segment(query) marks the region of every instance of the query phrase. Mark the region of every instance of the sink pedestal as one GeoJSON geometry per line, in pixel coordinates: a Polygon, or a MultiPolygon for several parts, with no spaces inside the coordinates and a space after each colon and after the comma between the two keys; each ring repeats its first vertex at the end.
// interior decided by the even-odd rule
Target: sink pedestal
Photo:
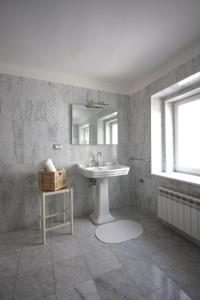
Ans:
{"type": "Polygon", "coordinates": [[[91,220],[97,225],[106,223],[111,222],[114,220],[113,216],[110,214],[109,209],[109,205],[108,186],[108,179],[106,178],[98,178],[96,184],[96,196],[94,200],[93,198],[94,209],[93,213],[90,216],[91,220]]]}
{"type": "Polygon", "coordinates": [[[111,222],[114,220],[113,216],[110,214],[109,209],[108,185],[108,178],[111,177],[126,175],[129,173],[129,167],[118,164],[114,165],[111,164],[99,167],[100,166],[95,166],[91,167],[83,164],[79,164],[78,167],[79,173],[88,178],[91,178],[96,179],[96,195],[93,200],[94,206],[94,210],[90,217],[93,222],[94,223],[98,225],[98,224],[102,224],[106,223],[111,222]]]}

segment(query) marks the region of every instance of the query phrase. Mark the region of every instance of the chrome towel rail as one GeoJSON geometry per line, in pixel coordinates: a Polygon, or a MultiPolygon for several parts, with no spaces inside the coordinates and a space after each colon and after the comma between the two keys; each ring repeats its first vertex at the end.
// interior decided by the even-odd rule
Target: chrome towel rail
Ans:
{"type": "Polygon", "coordinates": [[[130,157],[130,160],[133,161],[143,161],[149,163],[151,162],[151,159],[147,159],[139,158],[130,157]]]}

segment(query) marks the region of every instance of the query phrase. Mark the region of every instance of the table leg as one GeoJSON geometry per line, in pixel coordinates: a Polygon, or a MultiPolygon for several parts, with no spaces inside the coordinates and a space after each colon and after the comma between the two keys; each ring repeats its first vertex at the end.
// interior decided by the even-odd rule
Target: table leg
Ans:
{"type": "Polygon", "coordinates": [[[63,220],[65,224],[66,222],[66,201],[65,196],[66,198],[66,193],[63,193],[63,207],[64,213],[63,214],[64,220],[63,220]]]}
{"type": "Polygon", "coordinates": [[[41,217],[42,219],[41,212],[41,192],[39,192],[38,197],[38,211],[39,217],[38,215],[39,219],[39,230],[41,230],[41,217]]]}
{"type": "Polygon", "coordinates": [[[70,197],[71,195],[70,200],[70,215],[71,221],[70,219],[71,223],[70,221],[71,225],[70,223],[71,227],[71,234],[73,234],[73,187],[71,187],[71,188],[70,194],[71,193],[70,197]]]}
{"type": "Polygon", "coordinates": [[[45,196],[46,195],[42,194],[42,240],[44,245],[46,242],[46,227],[45,212],[45,196]]]}

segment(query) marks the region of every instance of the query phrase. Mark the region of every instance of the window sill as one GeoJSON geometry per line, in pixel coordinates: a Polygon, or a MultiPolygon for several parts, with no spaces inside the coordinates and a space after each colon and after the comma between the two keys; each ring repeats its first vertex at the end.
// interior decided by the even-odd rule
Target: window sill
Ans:
{"type": "Polygon", "coordinates": [[[183,173],[173,172],[156,172],[158,173],[153,173],[150,175],[162,177],[170,179],[174,179],[174,180],[183,182],[196,185],[200,185],[200,176],[187,174],[183,173]]]}

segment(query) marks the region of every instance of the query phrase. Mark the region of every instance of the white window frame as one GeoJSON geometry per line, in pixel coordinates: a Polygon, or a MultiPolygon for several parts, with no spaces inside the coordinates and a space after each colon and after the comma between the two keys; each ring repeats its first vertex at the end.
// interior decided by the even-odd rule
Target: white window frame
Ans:
{"type": "Polygon", "coordinates": [[[117,145],[118,143],[118,124],[117,119],[110,124],[111,128],[111,140],[113,145],[117,145]],[[117,143],[114,143],[113,138],[113,133],[112,135],[113,130],[113,126],[116,125],[117,125],[117,143]]]}
{"type": "Polygon", "coordinates": [[[118,124],[118,120],[115,116],[115,118],[106,119],[104,122],[104,137],[105,141],[104,139],[105,144],[113,144],[112,131],[112,125],[114,124],[118,124]]]}
{"type": "Polygon", "coordinates": [[[200,169],[186,168],[182,167],[177,164],[178,158],[177,160],[178,152],[178,144],[177,139],[178,141],[177,133],[178,135],[177,124],[177,107],[183,103],[199,100],[200,96],[199,93],[197,94],[185,97],[182,96],[181,99],[173,98],[168,99],[163,101],[162,108],[162,123],[161,127],[162,135],[162,172],[170,172],[183,173],[191,175],[200,176],[200,169]]]}
{"type": "Polygon", "coordinates": [[[86,124],[85,124],[79,127],[79,138],[80,136],[79,141],[80,144],[89,144],[89,140],[88,143],[86,143],[85,134],[86,136],[86,128],[90,133],[89,124],[90,123],[86,124]],[[83,143],[81,140],[81,136],[83,136],[83,143]]]}
{"type": "Polygon", "coordinates": [[[174,171],[176,172],[180,172],[195,175],[200,175],[200,169],[196,168],[195,169],[191,167],[189,168],[181,166],[178,163],[178,155],[179,151],[178,138],[178,128],[177,123],[178,125],[178,120],[177,111],[179,106],[185,103],[193,102],[199,100],[200,100],[200,96],[199,94],[192,96],[191,96],[181,100],[173,102],[173,111],[174,119],[173,117],[174,123],[173,122],[174,132],[174,171]]]}
{"type": "Polygon", "coordinates": [[[188,183],[200,186],[200,175],[196,174],[183,173],[175,169],[175,154],[174,127],[175,119],[174,114],[174,110],[173,106],[176,101],[187,99],[194,96],[200,95],[200,80],[197,82],[189,84],[185,87],[181,88],[178,83],[168,87],[165,89],[156,93],[151,96],[151,175],[175,180],[176,181],[188,183]]]}

